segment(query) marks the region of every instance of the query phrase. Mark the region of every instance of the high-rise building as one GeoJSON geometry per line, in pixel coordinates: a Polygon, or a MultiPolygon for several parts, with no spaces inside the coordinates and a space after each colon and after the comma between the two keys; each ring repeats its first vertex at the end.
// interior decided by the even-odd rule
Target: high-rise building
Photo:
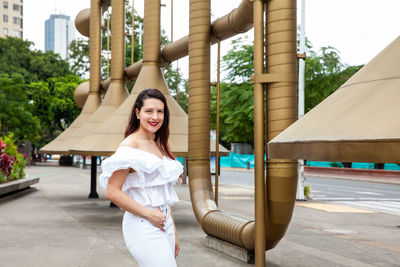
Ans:
{"type": "Polygon", "coordinates": [[[64,59],[68,59],[68,48],[70,44],[75,38],[75,27],[73,22],[71,21],[69,16],[58,14],[52,14],[49,19],[45,21],[45,51],[53,51],[59,54],[64,59]]]}
{"type": "Polygon", "coordinates": [[[0,37],[4,37],[9,36],[22,38],[23,34],[23,0],[10,0],[6,1],[0,1],[0,37]]]}

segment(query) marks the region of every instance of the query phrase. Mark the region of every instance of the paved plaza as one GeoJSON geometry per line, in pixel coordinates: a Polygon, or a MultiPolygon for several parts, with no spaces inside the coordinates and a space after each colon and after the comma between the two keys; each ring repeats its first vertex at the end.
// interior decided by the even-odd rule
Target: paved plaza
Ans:
{"type": "MultiPolygon", "coordinates": [[[[90,171],[73,167],[39,166],[26,167],[28,176],[40,176],[40,182],[29,189],[15,194],[0,198],[0,266],[126,266],[138,266],[125,247],[121,230],[122,211],[117,208],[110,208],[103,189],[98,187],[99,199],[88,199],[90,184],[90,171]]],[[[266,253],[267,266],[400,266],[400,223],[399,216],[343,206],[314,201],[299,201],[296,205],[291,223],[286,235],[276,248],[266,253]]],[[[190,202],[189,187],[185,185],[177,185],[176,189],[181,201],[173,207],[182,251],[177,259],[178,266],[251,266],[205,247],[205,234],[195,219],[190,202]]],[[[219,206],[224,212],[247,218],[254,218],[254,200],[253,187],[248,185],[221,184],[219,206]]],[[[155,258],[158,251],[154,251],[155,258]]]]}

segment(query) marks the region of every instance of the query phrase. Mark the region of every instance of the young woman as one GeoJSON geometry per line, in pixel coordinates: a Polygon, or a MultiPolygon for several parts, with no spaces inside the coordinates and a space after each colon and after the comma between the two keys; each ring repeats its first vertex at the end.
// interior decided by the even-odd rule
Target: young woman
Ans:
{"type": "Polygon", "coordinates": [[[145,89],[138,96],[135,102],[128,125],[125,132],[125,137],[114,154],[102,162],[102,173],[99,179],[101,185],[106,188],[106,197],[119,207],[126,211],[123,218],[123,234],[127,247],[140,266],[176,266],[175,258],[178,254],[180,249],[172,213],[171,206],[179,200],[173,186],[183,171],[183,167],[175,158],[168,147],[169,125],[169,112],[164,95],[158,89],[145,89]]]}

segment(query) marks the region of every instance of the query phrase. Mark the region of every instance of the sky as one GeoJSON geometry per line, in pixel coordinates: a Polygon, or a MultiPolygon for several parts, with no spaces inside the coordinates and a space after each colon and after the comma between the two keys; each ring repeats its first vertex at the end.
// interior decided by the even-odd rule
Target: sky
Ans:
{"type": "MultiPolygon", "coordinates": [[[[323,46],[332,46],[339,50],[342,62],[349,65],[358,65],[367,63],[384,48],[400,35],[400,17],[398,13],[400,6],[400,0],[315,0],[305,0],[305,31],[315,50],[323,46]]],[[[70,16],[71,20],[75,20],[76,15],[83,9],[90,7],[90,0],[24,0],[24,38],[34,42],[36,49],[44,50],[44,24],[51,14],[64,14],[70,16]]],[[[174,0],[174,35],[172,39],[176,40],[188,34],[188,6],[189,0],[174,0]]],[[[238,6],[241,0],[211,0],[211,21],[223,16],[238,6]]],[[[167,6],[162,8],[162,27],[170,38],[170,0],[161,0],[167,6]]],[[[217,55],[216,44],[211,49],[211,79],[215,81],[216,77],[216,65],[217,55]]],[[[231,40],[237,38],[238,36],[221,43],[221,56],[229,51],[231,40]]],[[[187,57],[177,63],[186,77],[187,75],[187,57]]],[[[135,0],[135,8],[143,16],[143,0],[135,0]]],[[[297,0],[298,12],[298,25],[301,20],[301,8],[302,0],[297,0]]],[[[251,42],[253,36],[252,29],[246,34],[251,42]]]]}

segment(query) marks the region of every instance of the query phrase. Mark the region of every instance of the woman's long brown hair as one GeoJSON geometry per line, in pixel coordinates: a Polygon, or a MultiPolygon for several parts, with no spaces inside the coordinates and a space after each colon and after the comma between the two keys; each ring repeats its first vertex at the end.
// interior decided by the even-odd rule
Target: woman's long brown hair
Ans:
{"type": "Polygon", "coordinates": [[[169,133],[169,119],[170,115],[165,96],[158,90],[150,88],[151,89],[144,89],[138,96],[132,109],[130,119],[124,134],[125,138],[139,129],[140,125],[140,121],[141,120],[137,119],[135,110],[137,109],[140,111],[142,107],[145,100],[151,98],[158,99],[163,102],[164,106],[164,120],[162,125],[159,130],[155,134],[154,141],[159,144],[162,153],[166,155],[172,159],[176,159],[170,150],[168,143],[169,133]]]}

